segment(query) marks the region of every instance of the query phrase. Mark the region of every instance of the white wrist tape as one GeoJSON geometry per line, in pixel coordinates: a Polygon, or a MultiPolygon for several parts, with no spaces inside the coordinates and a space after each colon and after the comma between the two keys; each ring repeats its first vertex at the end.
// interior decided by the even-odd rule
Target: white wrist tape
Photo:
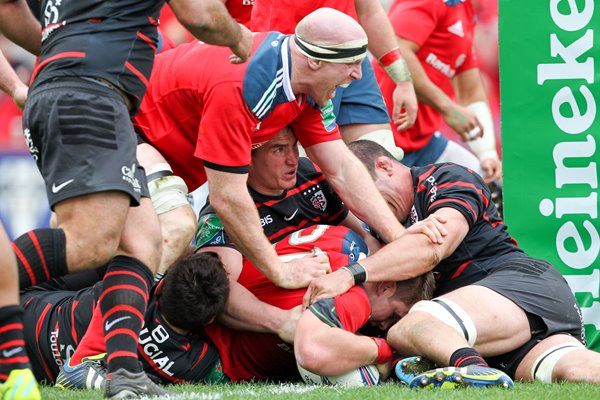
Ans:
{"type": "Polygon", "coordinates": [[[494,125],[490,109],[486,101],[478,101],[467,106],[468,109],[476,115],[484,130],[483,137],[467,142],[471,149],[478,157],[482,161],[488,159],[498,159],[498,153],[497,155],[494,127],[494,125]]]}
{"type": "Polygon", "coordinates": [[[171,210],[184,205],[189,205],[188,196],[188,190],[186,185],[182,178],[174,175],[169,165],[165,163],[161,163],[156,165],[145,174],[149,177],[148,186],[152,202],[158,215],[165,213],[171,210]],[[152,179],[153,174],[156,178],[152,179]]]}
{"type": "Polygon", "coordinates": [[[383,129],[372,131],[359,137],[357,140],[369,140],[375,142],[379,144],[383,147],[389,152],[399,161],[404,157],[404,152],[401,148],[396,146],[394,139],[393,133],[391,130],[383,129]]]}

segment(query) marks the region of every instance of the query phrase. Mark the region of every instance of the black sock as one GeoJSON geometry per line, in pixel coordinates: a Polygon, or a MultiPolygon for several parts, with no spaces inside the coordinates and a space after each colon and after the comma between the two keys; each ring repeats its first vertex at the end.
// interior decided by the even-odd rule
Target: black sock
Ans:
{"type": "Polygon", "coordinates": [[[12,244],[13,249],[17,257],[17,261],[19,274],[19,284],[21,289],[29,287],[49,280],[52,278],[66,275],[68,271],[66,256],[66,238],[63,229],[51,229],[46,228],[29,231],[17,238],[12,244]]]}
{"type": "Polygon", "coordinates": [[[99,300],[102,314],[102,320],[108,356],[107,360],[109,372],[113,372],[120,368],[133,372],[141,372],[141,366],[138,360],[137,347],[139,332],[143,324],[143,320],[147,305],[149,289],[153,279],[151,272],[141,261],[127,256],[116,256],[110,263],[103,280],[104,284],[102,293],[99,300]]]}
{"type": "Polygon", "coordinates": [[[488,366],[487,362],[483,358],[479,352],[474,349],[469,347],[465,347],[457,350],[451,355],[450,360],[450,365],[456,367],[465,367],[469,365],[488,366]]]}
{"type": "Polygon", "coordinates": [[[21,307],[16,305],[0,307],[0,383],[5,381],[10,373],[12,369],[20,369],[31,368],[28,356],[26,352],[23,331],[23,311],[21,307]]]}

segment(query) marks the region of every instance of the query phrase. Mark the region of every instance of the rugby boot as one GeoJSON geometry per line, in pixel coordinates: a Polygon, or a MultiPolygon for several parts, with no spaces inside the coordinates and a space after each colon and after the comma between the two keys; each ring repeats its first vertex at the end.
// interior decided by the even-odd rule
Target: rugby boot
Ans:
{"type": "Polygon", "coordinates": [[[73,366],[70,365],[70,360],[61,367],[54,386],[63,389],[103,389],[106,378],[107,372],[105,361],[106,359],[106,353],[82,358],[82,362],[80,364],[73,366]]]}
{"type": "Polygon", "coordinates": [[[447,367],[434,369],[415,376],[409,385],[410,388],[417,389],[431,389],[435,388],[446,389],[452,389],[464,387],[493,387],[512,388],[514,384],[511,378],[502,371],[489,367],[470,365],[462,368],[456,367],[447,367]]]}
{"type": "Polygon", "coordinates": [[[167,391],[156,384],[143,372],[134,373],[121,368],[116,371],[107,375],[107,379],[105,385],[105,398],[112,399],[127,399],[144,397],[145,398],[157,398],[164,399],[176,394],[175,392],[167,391]]]}
{"type": "Polygon", "coordinates": [[[4,383],[0,384],[0,400],[41,400],[41,396],[37,382],[31,370],[27,368],[28,369],[13,369],[10,373],[7,380],[4,383]]]}
{"type": "Polygon", "coordinates": [[[395,371],[396,375],[401,382],[405,384],[409,385],[416,376],[433,369],[437,367],[435,363],[423,357],[419,356],[414,356],[399,360],[395,365],[395,371]]]}

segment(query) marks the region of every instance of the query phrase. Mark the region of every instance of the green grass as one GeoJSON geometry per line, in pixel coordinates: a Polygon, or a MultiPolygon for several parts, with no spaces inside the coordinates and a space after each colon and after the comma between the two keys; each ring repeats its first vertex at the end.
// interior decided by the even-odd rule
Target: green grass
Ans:
{"type": "MultiPolygon", "coordinates": [[[[339,400],[362,400],[367,399],[388,400],[472,400],[476,399],[495,400],[513,399],[536,400],[595,400],[600,398],[600,385],[566,383],[562,384],[545,385],[540,383],[526,384],[516,384],[515,388],[507,390],[498,388],[484,389],[477,389],[473,388],[448,391],[421,391],[411,390],[394,383],[387,383],[378,387],[349,389],[332,387],[311,386],[300,384],[239,384],[217,385],[190,385],[170,386],[171,389],[182,394],[175,399],[188,399],[209,400],[234,399],[296,400],[300,397],[304,400],[316,399],[339,400]]],[[[102,393],[98,391],[64,391],[50,387],[42,387],[42,394],[44,399],[74,400],[79,399],[102,399],[102,393]]]]}

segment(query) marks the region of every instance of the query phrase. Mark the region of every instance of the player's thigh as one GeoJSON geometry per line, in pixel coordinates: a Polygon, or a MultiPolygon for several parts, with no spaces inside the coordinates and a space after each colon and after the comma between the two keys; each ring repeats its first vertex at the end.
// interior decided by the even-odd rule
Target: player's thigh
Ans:
{"type": "Polygon", "coordinates": [[[477,334],[475,348],[484,355],[496,355],[510,351],[524,344],[531,337],[528,318],[523,310],[512,301],[493,290],[479,285],[469,285],[450,292],[440,297],[450,300],[462,308],[474,324],[477,334]]]}
{"type": "Polygon", "coordinates": [[[55,205],[58,227],[65,232],[67,247],[67,260],[70,273],[97,267],[109,261],[117,249],[130,206],[130,196],[124,192],[114,191],[107,191],[66,199],[55,205]]]}

